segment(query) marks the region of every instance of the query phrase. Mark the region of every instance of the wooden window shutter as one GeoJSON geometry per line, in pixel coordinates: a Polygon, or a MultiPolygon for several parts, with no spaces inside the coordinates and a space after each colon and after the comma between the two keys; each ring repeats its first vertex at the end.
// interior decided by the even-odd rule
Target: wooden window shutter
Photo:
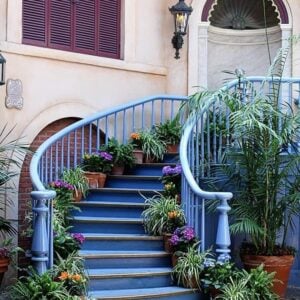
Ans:
{"type": "Polygon", "coordinates": [[[48,45],[49,47],[64,50],[72,50],[73,19],[72,16],[73,0],[50,0],[49,13],[49,40],[48,45]]]}
{"type": "Polygon", "coordinates": [[[41,46],[46,46],[47,41],[46,30],[46,25],[47,17],[46,12],[47,4],[47,0],[23,0],[23,6],[22,10],[23,16],[23,43],[26,44],[41,46]]]}
{"type": "Polygon", "coordinates": [[[98,12],[98,8],[96,4],[95,0],[86,0],[84,1],[78,1],[74,3],[75,8],[74,13],[75,11],[75,17],[74,21],[75,25],[74,36],[74,51],[79,52],[97,55],[96,49],[97,39],[97,32],[96,16],[98,12]]]}
{"type": "Polygon", "coordinates": [[[98,45],[99,55],[114,58],[120,58],[120,11],[121,9],[120,0],[98,0],[99,10],[99,41],[98,45]]]}

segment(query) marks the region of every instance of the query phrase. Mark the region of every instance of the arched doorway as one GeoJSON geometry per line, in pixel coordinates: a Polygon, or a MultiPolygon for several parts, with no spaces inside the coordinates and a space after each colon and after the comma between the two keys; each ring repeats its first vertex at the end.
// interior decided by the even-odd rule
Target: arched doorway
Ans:
{"type": "MultiPolygon", "coordinates": [[[[262,1],[252,0],[208,0],[198,2],[194,0],[194,15],[189,27],[190,31],[189,38],[189,62],[193,62],[188,65],[189,79],[189,93],[193,93],[201,87],[215,89],[221,87],[224,80],[229,76],[221,72],[224,70],[234,71],[235,68],[240,68],[245,70],[247,75],[266,75],[269,64],[269,56],[266,39],[266,30],[267,32],[271,59],[275,56],[277,50],[286,44],[292,32],[291,19],[288,8],[282,0],[265,0],[265,9],[267,18],[267,30],[265,28],[262,1]]],[[[286,77],[291,75],[291,59],[289,58],[286,65],[285,73],[286,77]]]]}

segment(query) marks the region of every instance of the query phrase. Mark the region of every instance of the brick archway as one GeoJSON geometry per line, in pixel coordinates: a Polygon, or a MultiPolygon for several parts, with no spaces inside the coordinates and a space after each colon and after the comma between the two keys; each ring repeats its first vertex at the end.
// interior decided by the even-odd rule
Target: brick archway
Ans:
{"type": "MultiPolygon", "coordinates": [[[[272,0],[273,4],[276,6],[279,13],[281,24],[289,24],[290,22],[288,12],[286,6],[283,1],[284,0],[272,0]]],[[[207,0],[203,7],[201,18],[201,21],[204,22],[208,22],[209,14],[213,6],[216,2],[216,0],[207,0]]]]}
{"type": "MultiPolygon", "coordinates": [[[[30,155],[27,155],[23,163],[20,175],[18,200],[19,202],[18,218],[19,222],[18,229],[19,234],[18,239],[18,245],[25,250],[30,249],[31,243],[30,238],[24,236],[24,231],[27,229],[28,225],[25,218],[30,209],[31,200],[30,193],[32,190],[32,188],[29,171],[30,155]]],[[[53,122],[40,131],[38,135],[34,139],[30,146],[30,150],[34,151],[47,139],[60,130],[73,123],[79,119],[77,118],[63,118],[65,119],[60,119],[53,122]]],[[[19,260],[19,266],[21,267],[27,265],[29,260],[24,257],[20,255],[19,260]]]]}

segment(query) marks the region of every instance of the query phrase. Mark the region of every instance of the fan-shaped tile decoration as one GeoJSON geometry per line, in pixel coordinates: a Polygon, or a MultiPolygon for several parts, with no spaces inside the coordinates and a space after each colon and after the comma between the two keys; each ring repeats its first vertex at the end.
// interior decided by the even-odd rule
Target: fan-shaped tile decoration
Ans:
{"type": "MultiPolygon", "coordinates": [[[[216,5],[214,5],[213,10],[209,19],[211,25],[222,28],[241,30],[246,29],[256,29],[265,28],[264,7],[262,0],[218,0],[216,5]]],[[[278,25],[280,22],[278,15],[273,4],[271,0],[265,0],[266,22],[267,27],[272,27],[278,25]]]]}

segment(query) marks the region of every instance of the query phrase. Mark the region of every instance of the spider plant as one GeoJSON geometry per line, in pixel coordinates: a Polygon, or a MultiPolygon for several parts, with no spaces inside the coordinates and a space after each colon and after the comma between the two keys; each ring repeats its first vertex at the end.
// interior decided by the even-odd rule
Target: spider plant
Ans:
{"type": "Polygon", "coordinates": [[[192,246],[188,248],[187,252],[181,254],[178,259],[177,263],[172,272],[172,277],[177,279],[177,283],[180,285],[181,284],[188,288],[196,288],[201,289],[201,277],[203,272],[205,268],[204,263],[206,258],[210,255],[210,251],[203,252],[199,252],[198,247],[199,243],[197,243],[192,246]]]}
{"type": "Polygon", "coordinates": [[[143,211],[144,225],[146,232],[152,235],[161,235],[165,233],[172,233],[177,227],[181,227],[185,224],[185,220],[184,213],[180,206],[177,204],[177,200],[175,198],[167,197],[159,194],[145,200],[148,207],[143,211]]]}

